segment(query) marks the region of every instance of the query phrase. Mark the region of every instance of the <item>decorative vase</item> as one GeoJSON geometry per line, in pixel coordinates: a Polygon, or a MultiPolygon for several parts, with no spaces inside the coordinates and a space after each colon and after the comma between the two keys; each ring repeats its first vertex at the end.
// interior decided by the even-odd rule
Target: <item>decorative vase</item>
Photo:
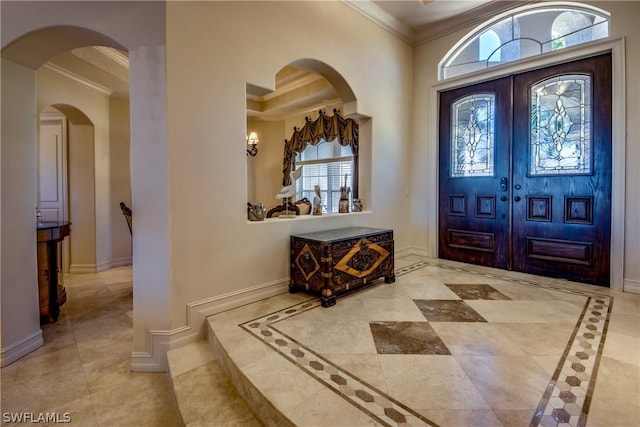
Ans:
{"type": "Polygon", "coordinates": [[[261,203],[255,204],[247,203],[247,207],[248,217],[249,221],[264,221],[265,215],[266,214],[264,205],[261,203]]]}

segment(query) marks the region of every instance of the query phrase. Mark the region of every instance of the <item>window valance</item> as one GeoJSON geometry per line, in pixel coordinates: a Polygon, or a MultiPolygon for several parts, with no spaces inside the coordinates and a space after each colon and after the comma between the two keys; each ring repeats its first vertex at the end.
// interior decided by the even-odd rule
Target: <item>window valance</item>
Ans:
{"type": "MultiPolygon", "coordinates": [[[[354,160],[354,170],[357,171],[358,158],[359,132],[359,125],[354,119],[342,117],[336,109],[333,116],[327,116],[325,112],[320,109],[318,118],[313,121],[308,117],[305,118],[305,125],[301,128],[294,127],[294,131],[290,139],[285,141],[283,164],[283,185],[290,185],[290,173],[295,167],[295,158],[297,154],[303,152],[308,144],[316,145],[323,141],[331,142],[337,139],[338,143],[343,146],[350,146],[354,160]]],[[[357,180],[357,172],[353,176],[354,195],[356,198],[357,180]]]]}

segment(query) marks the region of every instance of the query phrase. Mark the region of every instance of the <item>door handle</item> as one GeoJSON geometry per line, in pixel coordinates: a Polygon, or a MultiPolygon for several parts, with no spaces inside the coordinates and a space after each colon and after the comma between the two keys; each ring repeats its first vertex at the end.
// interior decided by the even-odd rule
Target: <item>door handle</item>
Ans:
{"type": "Polygon", "coordinates": [[[500,190],[504,192],[508,191],[508,178],[506,177],[501,177],[500,180],[500,190]]]}

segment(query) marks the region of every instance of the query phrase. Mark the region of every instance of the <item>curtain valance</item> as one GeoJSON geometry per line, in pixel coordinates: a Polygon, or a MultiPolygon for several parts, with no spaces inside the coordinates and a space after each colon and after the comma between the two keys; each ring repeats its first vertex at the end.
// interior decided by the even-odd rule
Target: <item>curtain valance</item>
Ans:
{"type": "Polygon", "coordinates": [[[338,143],[342,146],[350,145],[354,159],[354,164],[357,165],[359,138],[359,127],[357,122],[350,118],[343,118],[336,109],[333,116],[327,116],[325,112],[320,109],[318,118],[313,121],[306,117],[305,120],[305,125],[301,128],[294,127],[294,131],[290,139],[285,141],[283,163],[283,185],[290,185],[290,174],[295,166],[295,158],[297,154],[303,152],[308,144],[316,145],[323,141],[331,142],[337,139],[338,143]]]}

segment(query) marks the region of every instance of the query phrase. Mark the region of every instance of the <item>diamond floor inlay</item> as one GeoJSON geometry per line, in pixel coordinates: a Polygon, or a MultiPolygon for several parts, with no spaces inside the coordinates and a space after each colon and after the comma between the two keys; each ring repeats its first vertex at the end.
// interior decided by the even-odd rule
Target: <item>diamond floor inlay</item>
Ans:
{"type": "Polygon", "coordinates": [[[486,322],[486,320],[465,302],[458,300],[413,300],[429,322],[486,322]]]}
{"type": "Polygon", "coordinates": [[[608,290],[522,275],[502,274],[497,270],[478,270],[456,263],[425,260],[396,268],[397,283],[375,285],[340,298],[334,307],[322,308],[318,299],[312,299],[236,324],[369,418],[373,425],[406,425],[585,426],[592,406],[597,376],[602,358],[613,302],[608,290]]]}
{"type": "Polygon", "coordinates": [[[509,298],[489,285],[485,284],[450,284],[446,283],[445,285],[463,300],[508,300],[509,298]]]}
{"type": "Polygon", "coordinates": [[[427,322],[382,322],[370,322],[370,326],[376,348],[378,354],[416,354],[447,355],[451,354],[442,340],[427,322]]]}

